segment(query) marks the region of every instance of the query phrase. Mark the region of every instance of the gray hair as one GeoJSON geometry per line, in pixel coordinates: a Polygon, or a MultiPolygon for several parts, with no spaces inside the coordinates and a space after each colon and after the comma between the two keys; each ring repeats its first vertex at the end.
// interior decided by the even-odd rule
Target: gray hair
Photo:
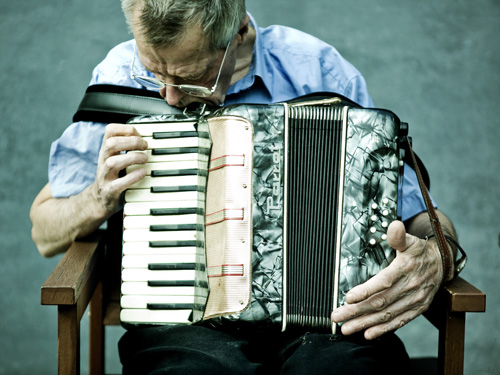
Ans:
{"type": "Polygon", "coordinates": [[[156,47],[170,47],[175,45],[182,37],[188,28],[198,24],[209,41],[210,49],[214,51],[225,47],[237,33],[242,22],[246,16],[245,0],[121,0],[122,8],[130,30],[132,29],[132,13],[136,6],[142,6],[140,17],[140,25],[148,43],[156,47]]]}

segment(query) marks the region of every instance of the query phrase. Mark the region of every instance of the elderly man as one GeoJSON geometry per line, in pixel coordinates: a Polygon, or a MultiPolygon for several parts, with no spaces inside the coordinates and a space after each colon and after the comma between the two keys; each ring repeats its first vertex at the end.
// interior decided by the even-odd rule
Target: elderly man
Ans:
{"type": "MultiPolygon", "coordinates": [[[[185,107],[195,103],[204,103],[214,106],[236,103],[271,103],[287,100],[312,92],[337,92],[364,106],[373,106],[362,75],[332,47],[308,35],[286,27],[259,28],[253,18],[246,13],[244,0],[122,0],[122,8],[135,39],[118,45],[94,71],[90,84],[111,84],[155,90],[172,106],[185,107]]],[[[277,334],[266,332],[248,332],[242,329],[215,329],[209,325],[155,327],[126,332],[120,343],[120,353],[125,373],[135,374],[172,372],[263,373],[383,373],[404,373],[407,357],[403,345],[392,332],[410,321],[426,310],[444,277],[441,255],[434,239],[423,239],[432,232],[412,169],[405,165],[403,222],[393,222],[388,231],[389,242],[398,254],[390,266],[367,282],[351,290],[346,298],[347,304],[332,312],[332,321],[342,322],[342,336],[300,332],[277,334]]],[[[51,147],[49,181],[35,199],[30,213],[33,224],[32,236],[42,255],[49,256],[65,251],[72,241],[91,233],[120,208],[120,196],[123,191],[146,175],[140,168],[122,177],[118,173],[127,166],[147,163],[143,153],[124,153],[133,150],[146,150],[147,144],[132,127],[126,125],[80,122],[71,125],[51,147]]],[[[443,214],[438,213],[446,233],[454,238],[453,226],[443,214]]]]}

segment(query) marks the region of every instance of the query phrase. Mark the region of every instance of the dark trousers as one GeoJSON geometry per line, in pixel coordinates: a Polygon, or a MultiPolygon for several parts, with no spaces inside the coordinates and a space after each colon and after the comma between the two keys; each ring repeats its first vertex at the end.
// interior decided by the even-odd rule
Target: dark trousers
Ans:
{"type": "Polygon", "coordinates": [[[275,333],[223,331],[201,326],[161,326],[127,331],[118,344],[124,375],[193,374],[323,374],[401,374],[408,373],[408,357],[403,344],[395,334],[388,334],[379,339],[367,342],[361,335],[349,336],[312,333],[275,333]]]}

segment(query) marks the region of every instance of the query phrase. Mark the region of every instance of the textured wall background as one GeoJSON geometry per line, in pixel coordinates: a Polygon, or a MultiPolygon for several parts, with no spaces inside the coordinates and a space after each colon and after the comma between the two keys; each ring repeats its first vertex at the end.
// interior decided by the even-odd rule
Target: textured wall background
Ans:
{"type": "MultiPolygon", "coordinates": [[[[432,192],[441,209],[453,219],[471,261],[462,275],[487,293],[487,314],[469,314],[466,331],[466,374],[498,374],[500,370],[500,340],[496,312],[500,307],[497,289],[500,266],[498,241],[500,200],[500,127],[498,123],[500,116],[500,53],[497,40],[500,29],[500,3],[493,0],[394,1],[388,0],[355,0],[347,1],[248,0],[248,7],[261,26],[283,24],[304,30],[331,43],[364,74],[376,105],[392,110],[409,123],[415,146],[432,175],[432,192]]],[[[91,70],[115,44],[129,38],[117,0],[58,0],[44,1],[26,0],[4,1],[0,2],[0,243],[0,374],[56,374],[57,333],[56,308],[40,306],[39,288],[60,258],[44,259],[39,256],[30,238],[29,208],[34,197],[47,181],[47,166],[50,143],[59,136],[69,123],[90,78],[91,70]]],[[[436,355],[437,334],[426,321],[420,318],[400,331],[411,356],[436,355]]],[[[114,343],[122,333],[121,328],[108,329],[108,371],[120,372],[114,343]]],[[[87,318],[83,321],[82,374],[87,372],[87,318]]]]}

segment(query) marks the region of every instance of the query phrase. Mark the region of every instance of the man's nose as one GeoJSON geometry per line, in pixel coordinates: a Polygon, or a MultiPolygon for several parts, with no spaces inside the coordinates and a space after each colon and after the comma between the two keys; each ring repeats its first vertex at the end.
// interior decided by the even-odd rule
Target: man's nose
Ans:
{"type": "Polygon", "coordinates": [[[186,97],[187,95],[175,87],[169,86],[167,86],[159,90],[160,95],[164,98],[169,105],[182,107],[186,105],[188,103],[185,103],[181,104],[182,99],[186,97]]]}

